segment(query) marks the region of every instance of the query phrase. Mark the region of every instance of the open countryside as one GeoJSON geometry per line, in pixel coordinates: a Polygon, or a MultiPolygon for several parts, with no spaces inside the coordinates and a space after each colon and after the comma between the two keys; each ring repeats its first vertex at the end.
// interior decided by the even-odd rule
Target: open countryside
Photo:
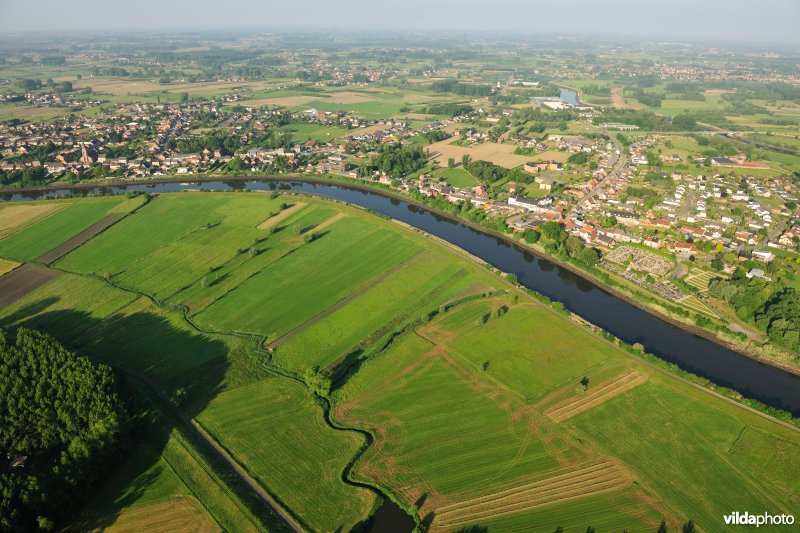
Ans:
{"type": "MultiPolygon", "coordinates": [[[[132,211],[45,268],[61,275],[19,297],[0,311],[3,327],[37,327],[117,368],[143,374],[193,418],[301,527],[321,531],[354,527],[366,519],[383,494],[389,494],[432,530],[449,530],[474,525],[548,523],[555,512],[562,527],[583,527],[590,518],[606,528],[651,531],[660,524],[713,523],[722,512],[755,503],[788,512],[798,501],[791,482],[772,483],[798,467],[799,433],[703,392],[643,363],[474,261],[419,234],[355,208],[315,198],[281,194],[233,193],[174,193],[147,197],[132,211]],[[765,466],[759,478],[729,466],[735,460],[765,466]],[[715,491],[718,496],[701,508],[691,503],[697,491],[715,491]],[[763,463],[765,445],[786,459],[781,463],[763,463]],[[299,279],[292,286],[266,282],[291,275],[299,279]],[[269,351],[266,346],[292,332],[291,338],[269,351]],[[628,438],[642,445],[619,447],[612,444],[628,438]],[[315,372],[331,376],[328,386],[319,384],[315,372]],[[608,515],[615,506],[627,511],[608,515]],[[670,476],[659,475],[669,463],[670,476]]],[[[178,429],[167,449],[132,455],[108,481],[110,494],[147,475],[150,498],[100,499],[89,506],[82,521],[111,520],[120,527],[205,528],[216,522],[260,523],[237,505],[225,512],[224,491],[207,502],[192,487],[146,473],[192,467],[174,457],[186,444],[178,429]],[[207,506],[199,516],[193,502],[207,506]]],[[[102,201],[74,198],[68,208],[80,213],[61,237],[67,241],[103,216],[129,200],[113,196],[102,201]]],[[[26,231],[38,236],[47,218],[1,241],[24,242],[26,231]]],[[[10,246],[9,260],[30,257],[10,246]]]]}
{"type": "Polygon", "coordinates": [[[503,0],[477,5],[409,0],[401,4],[305,0],[286,6],[249,2],[62,2],[44,0],[0,4],[0,531],[468,533],[696,533],[796,531],[800,498],[800,41],[796,0],[675,2],[654,8],[637,1],[553,3],[503,0]]]}

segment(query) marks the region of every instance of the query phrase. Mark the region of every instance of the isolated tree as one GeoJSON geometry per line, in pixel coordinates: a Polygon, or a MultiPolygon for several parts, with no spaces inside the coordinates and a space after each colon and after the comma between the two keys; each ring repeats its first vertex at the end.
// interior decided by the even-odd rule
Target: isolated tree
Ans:
{"type": "Polygon", "coordinates": [[[465,153],[462,157],[461,162],[463,167],[465,168],[470,164],[471,160],[472,160],[470,155],[466,154],[465,153]]]}
{"type": "Polygon", "coordinates": [[[332,386],[332,379],[329,373],[325,370],[320,369],[318,366],[307,368],[303,375],[303,380],[312,393],[324,397],[328,397],[330,394],[332,386]]]}
{"type": "Polygon", "coordinates": [[[695,526],[693,520],[689,520],[688,522],[683,525],[682,530],[683,533],[694,533],[695,531],[695,526]]]}
{"type": "Polygon", "coordinates": [[[668,529],[665,521],[663,519],[657,531],[657,533],[668,533],[668,529]]]}
{"type": "Polygon", "coordinates": [[[238,172],[242,170],[243,166],[242,160],[238,157],[234,157],[226,164],[226,169],[233,172],[238,172]]]}
{"type": "Polygon", "coordinates": [[[450,168],[454,168],[455,166],[455,159],[451,157],[451,158],[448,159],[448,167],[450,168]]]}

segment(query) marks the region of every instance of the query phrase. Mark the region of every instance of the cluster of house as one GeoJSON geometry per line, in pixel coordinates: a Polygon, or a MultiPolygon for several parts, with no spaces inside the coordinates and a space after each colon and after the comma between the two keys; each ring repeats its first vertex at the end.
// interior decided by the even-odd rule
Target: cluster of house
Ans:
{"type": "Polygon", "coordinates": [[[75,94],[43,91],[31,91],[22,94],[12,93],[0,94],[0,102],[24,102],[33,107],[60,107],[77,108],[96,107],[106,102],[96,98],[75,98],[75,94]]]}

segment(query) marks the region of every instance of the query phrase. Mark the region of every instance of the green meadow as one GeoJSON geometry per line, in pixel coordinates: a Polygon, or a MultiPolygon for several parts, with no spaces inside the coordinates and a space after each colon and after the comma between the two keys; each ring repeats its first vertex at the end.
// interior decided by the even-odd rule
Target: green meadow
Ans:
{"type": "Polygon", "coordinates": [[[124,375],[144,374],[165,397],[131,377],[128,385],[160,421],[131,441],[132,449],[76,521],[142,529],[155,528],[152,516],[163,512],[181,530],[212,528],[248,530],[275,526],[226,468],[211,459],[166,406],[167,401],[200,424],[250,476],[310,531],[329,531],[359,528],[377,506],[381,490],[416,512],[423,525],[439,532],[481,526],[493,531],[536,529],[655,531],[663,519],[675,531],[691,518],[704,532],[722,529],[722,515],[735,510],[790,512],[797,507],[800,434],[644,364],[456,250],[409,229],[350,206],[312,197],[247,193],[173,193],[146,199],[109,198],[70,200],[68,207],[44,215],[29,209],[30,221],[0,238],[0,257],[21,261],[34,260],[115,209],[127,216],[52,264],[62,274],[0,310],[0,327],[28,326],[50,332],[73,349],[118,368],[124,375]],[[302,376],[312,366],[332,375],[331,389],[324,401],[307,388],[302,376]]]}
{"type": "Polygon", "coordinates": [[[124,200],[120,197],[92,198],[91,199],[71,202],[69,206],[58,211],[38,221],[27,227],[22,231],[0,240],[0,257],[30,262],[100,220],[108,214],[124,200]]]}

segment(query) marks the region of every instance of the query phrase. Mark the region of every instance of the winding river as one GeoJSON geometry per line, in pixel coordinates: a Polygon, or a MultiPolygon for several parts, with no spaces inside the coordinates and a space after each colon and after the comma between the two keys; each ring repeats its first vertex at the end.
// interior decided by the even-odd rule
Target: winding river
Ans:
{"type": "MultiPolygon", "coordinates": [[[[220,181],[203,182],[202,188],[216,190],[244,189],[290,191],[320,195],[358,205],[406,223],[448,241],[504,271],[516,274],[520,283],[552,299],[563,303],[566,308],[628,343],[641,343],[647,351],[686,370],[769,405],[784,409],[800,417],[800,377],[757,361],[664,321],[642,310],[576,274],[504,240],[406,202],[380,193],[338,185],[286,180],[220,181]]],[[[92,194],[140,190],[150,192],[164,192],[200,189],[198,184],[163,183],[89,188],[76,190],[60,189],[23,193],[0,193],[0,200],[20,201],[55,197],[70,194],[92,194]]]]}

